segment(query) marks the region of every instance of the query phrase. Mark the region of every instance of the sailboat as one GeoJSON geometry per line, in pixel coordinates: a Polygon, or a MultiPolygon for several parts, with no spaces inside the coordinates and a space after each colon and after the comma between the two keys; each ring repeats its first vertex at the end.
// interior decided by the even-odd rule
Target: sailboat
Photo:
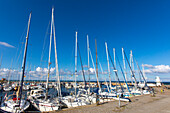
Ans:
{"type": "Polygon", "coordinates": [[[130,51],[130,64],[128,60],[128,59],[124,50],[123,51],[123,52],[125,56],[127,62],[130,69],[131,75],[131,79],[133,78],[135,82],[134,84],[133,81],[132,79],[132,85],[133,83],[134,85],[133,89],[131,89],[131,94],[137,96],[138,96],[142,95],[142,91],[141,93],[140,89],[137,88],[138,85],[137,82],[134,72],[134,68],[133,59],[132,51],[130,51]],[[132,70],[132,68],[133,68],[133,69],[132,70]]]}
{"type": "MultiPolygon", "coordinates": [[[[108,55],[111,61],[111,63],[112,65],[117,79],[120,89],[116,91],[116,97],[113,97],[113,99],[122,101],[126,101],[130,102],[131,100],[129,98],[125,98],[123,95],[124,91],[123,92],[123,88],[120,82],[118,75],[117,70],[114,63],[113,62],[113,61],[109,52],[108,48],[106,48],[107,53],[107,57],[108,55]]],[[[123,73],[123,71],[120,65],[120,62],[119,65],[121,69],[124,79],[125,79],[125,77],[123,73]]],[[[116,62],[116,61],[114,56],[114,62],[116,62]]],[[[114,55],[115,56],[115,52],[114,55]]],[[[117,56],[117,58],[118,58],[118,57],[117,56]]],[[[126,82],[126,84],[127,84],[127,83],[126,82]]]]}
{"type": "Polygon", "coordinates": [[[31,90],[31,91],[28,97],[28,98],[34,107],[38,109],[38,110],[42,112],[57,111],[61,106],[62,105],[58,103],[60,102],[55,98],[51,98],[48,94],[49,83],[50,67],[51,61],[50,63],[51,55],[51,50],[52,34],[52,30],[54,34],[54,40],[55,48],[56,50],[56,46],[55,41],[56,43],[55,37],[55,33],[54,18],[53,13],[54,15],[54,8],[52,8],[52,12],[51,25],[50,42],[49,51],[48,68],[48,72],[46,86],[46,92],[43,92],[45,91],[41,89],[31,90]]]}
{"type": "Polygon", "coordinates": [[[108,91],[101,91],[101,87],[100,90],[99,95],[103,98],[107,98],[112,99],[110,98],[116,97],[116,94],[113,90],[113,88],[111,84],[110,70],[109,60],[108,53],[107,44],[105,41],[106,50],[107,60],[108,68],[109,78],[109,82],[108,91]]]}
{"type": "MultiPolygon", "coordinates": [[[[78,94],[77,91],[77,82],[76,84],[77,80],[76,82],[77,70],[77,46],[78,48],[77,41],[77,31],[75,37],[76,37],[75,46],[75,94],[73,95],[63,97],[61,101],[66,104],[66,105],[68,108],[81,106],[90,104],[89,100],[88,102],[87,99],[88,98],[87,95],[88,94],[87,90],[83,89],[79,89],[78,94]]],[[[86,88],[86,83],[84,84],[85,86],[86,88]]]]}
{"type": "Polygon", "coordinates": [[[23,59],[21,73],[22,71],[22,79],[20,83],[20,87],[19,87],[17,92],[15,93],[17,94],[14,94],[7,96],[7,92],[3,100],[3,102],[1,102],[0,108],[0,112],[13,112],[17,113],[25,111],[30,105],[30,104],[26,99],[22,98],[22,91],[24,79],[25,69],[26,58],[27,50],[28,41],[29,33],[30,24],[31,16],[31,12],[29,16],[28,26],[26,39],[25,46],[24,55],[23,59]]]}

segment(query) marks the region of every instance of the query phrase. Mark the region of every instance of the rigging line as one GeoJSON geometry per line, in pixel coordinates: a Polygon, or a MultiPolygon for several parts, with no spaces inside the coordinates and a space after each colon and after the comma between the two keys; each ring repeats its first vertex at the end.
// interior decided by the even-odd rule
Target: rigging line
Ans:
{"type": "MultiPolygon", "coordinates": [[[[98,57],[99,66],[100,66],[102,73],[102,76],[104,74],[103,69],[98,57]]],[[[109,87],[108,87],[108,84],[106,80],[106,77],[105,77],[105,82],[106,82],[107,89],[109,93],[109,87]]],[[[105,75],[106,76],[106,75],[105,75]]]]}
{"type": "MultiPolygon", "coordinates": [[[[26,25],[22,34],[20,38],[19,42],[23,42],[25,37],[23,36],[26,30],[27,26],[28,25],[26,25]]],[[[15,60],[17,57],[19,49],[19,45],[21,44],[18,44],[17,50],[15,55],[14,61],[16,61],[18,60],[15,60]]],[[[17,63],[18,62],[16,62],[16,63],[17,63]]]]}
{"type": "Polygon", "coordinates": [[[9,80],[11,75],[10,76],[12,67],[13,61],[13,60],[12,58],[10,68],[8,74],[8,82],[9,84],[9,80]]]}
{"type": "Polygon", "coordinates": [[[134,59],[135,61],[139,70],[139,71],[141,74],[145,84],[147,86],[145,78],[138,64],[138,63],[134,57],[134,59]]]}
{"type": "Polygon", "coordinates": [[[135,77],[134,72],[133,72],[129,62],[127,57],[125,51],[123,51],[127,62],[130,69],[132,73],[132,76],[135,80],[135,85],[136,83],[135,87],[137,84],[137,82],[135,77]]]}
{"type": "Polygon", "coordinates": [[[123,90],[122,86],[120,82],[120,80],[116,71],[116,69],[114,65],[113,61],[110,54],[109,50],[108,49],[108,53],[112,64],[115,71],[114,71],[117,78],[118,82],[121,87],[122,93],[123,91],[123,90]]]}
{"type": "Polygon", "coordinates": [[[89,49],[89,51],[91,59],[93,66],[93,67],[95,71],[94,72],[96,76],[97,82],[99,85],[99,89],[101,89],[101,87],[98,80],[96,70],[93,59],[91,51],[91,49],[89,49]]]}
{"type": "Polygon", "coordinates": [[[81,65],[82,69],[83,76],[85,88],[86,90],[86,83],[84,71],[82,61],[80,51],[78,43],[77,42],[78,51],[80,58],[81,65]]]}
{"type": "Polygon", "coordinates": [[[130,92],[129,87],[126,80],[123,70],[118,57],[116,53],[115,52],[117,60],[119,64],[119,66],[121,70],[123,76],[126,84],[129,92],[130,92]]]}
{"type": "Polygon", "coordinates": [[[47,37],[50,24],[50,20],[49,23],[47,27],[45,36],[44,40],[43,47],[41,55],[40,64],[40,66],[43,59],[44,53],[44,52],[47,47],[46,45],[46,41],[47,37]]]}
{"type": "MultiPolygon", "coordinates": [[[[46,42],[48,34],[48,32],[50,25],[50,21],[49,21],[46,31],[45,37],[44,38],[43,47],[41,55],[40,64],[41,69],[43,69],[42,66],[43,59],[45,52],[45,51],[47,48],[46,42]]],[[[41,75],[40,79],[40,83],[41,82],[43,74],[43,72],[42,70],[40,74],[41,74],[40,77],[41,75]]]]}

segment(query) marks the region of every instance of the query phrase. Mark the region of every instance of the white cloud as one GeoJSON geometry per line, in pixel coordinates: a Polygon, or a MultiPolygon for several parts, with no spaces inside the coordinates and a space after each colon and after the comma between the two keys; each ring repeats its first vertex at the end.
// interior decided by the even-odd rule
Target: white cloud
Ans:
{"type": "Polygon", "coordinates": [[[89,68],[90,73],[94,73],[95,71],[95,69],[93,68],[89,68]]]}
{"type": "Polygon", "coordinates": [[[65,69],[66,70],[60,69],[60,73],[59,71],[60,75],[73,75],[73,72],[69,71],[71,70],[65,69]]]}
{"type": "Polygon", "coordinates": [[[5,78],[10,75],[10,76],[13,75],[17,75],[21,73],[16,70],[12,70],[5,68],[1,68],[0,71],[0,76],[5,78]]]}
{"type": "Polygon", "coordinates": [[[15,48],[15,47],[5,42],[0,42],[0,45],[2,45],[6,47],[15,48]]]}
{"type": "Polygon", "coordinates": [[[147,64],[143,64],[143,66],[149,68],[153,68],[155,66],[147,64]]]}
{"type": "MultiPolygon", "coordinates": [[[[37,67],[37,68],[34,69],[36,70],[32,70],[28,72],[25,72],[25,75],[27,79],[32,78],[30,79],[35,79],[40,78],[45,79],[47,77],[48,73],[48,69],[46,68],[37,67]]],[[[75,73],[76,72],[66,69],[60,69],[59,74],[60,72],[60,76],[70,75],[74,75],[75,73]]],[[[10,69],[10,74],[12,77],[10,78],[14,79],[12,78],[18,79],[18,74],[19,75],[21,74],[21,70],[17,71],[19,70],[13,70],[15,69],[11,70],[10,69]],[[16,76],[17,78],[15,78],[16,76]]],[[[7,68],[3,68],[1,69],[0,70],[0,76],[5,77],[6,79],[6,77],[9,73],[9,69],[7,68]]],[[[56,72],[54,67],[51,67],[50,70],[50,78],[55,78],[56,80],[55,76],[55,72],[56,72]]],[[[95,70],[94,68],[90,68],[89,70],[90,74],[89,72],[90,75],[95,75],[95,70]]],[[[82,75],[82,70],[79,70],[77,73],[77,75],[82,75]]],[[[99,72],[100,76],[101,75],[107,74],[107,73],[105,70],[103,73],[99,72]]],[[[87,75],[88,75],[88,70],[86,70],[88,69],[84,70],[84,74],[87,75]]],[[[75,76],[71,76],[72,79],[75,76]]]]}
{"type": "Polygon", "coordinates": [[[168,65],[158,65],[154,66],[152,65],[144,64],[145,67],[147,67],[147,69],[145,69],[145,73],[150,73],[148,74],[152,73],[161,74],[165,74],[170,73],[170,66],[168,65]]]}
{"type": "MultiPolygon", "coordinates": [[[[37,77],[39,76],[40,78],[40,74],[42,76],[46,76],[48,73],[48,69],[46,68],[37,67],[35,71],[29,71],[29,74],[34,76],[37,77]]],[[[50,73],[51,75],[55,74],[55,68],[51,67],[50,69],[50,73]]]]}

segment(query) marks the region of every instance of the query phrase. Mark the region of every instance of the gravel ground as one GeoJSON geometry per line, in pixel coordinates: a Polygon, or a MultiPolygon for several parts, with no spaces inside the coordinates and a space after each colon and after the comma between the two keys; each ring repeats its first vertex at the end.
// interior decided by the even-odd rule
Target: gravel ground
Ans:
{"type": "Polygon", "coordinates": [[[160,92],[161,88],[155,88],[155,89],[157,92],[154,97],[150,95],[145,95],[134,97],[131,98],[132,102],[121,102],[121,106],[119,109],[119,102],[117,101],[107,102],[97,106],[95,104],[93,105],[89,105],[75,108],[63,109],[59,111],[56,112],[61,113],[170,113],[170,106],[169,108],[170,102],[170,90],[168,90],[166,89],[164,93],[162,93],[160,92]]]}

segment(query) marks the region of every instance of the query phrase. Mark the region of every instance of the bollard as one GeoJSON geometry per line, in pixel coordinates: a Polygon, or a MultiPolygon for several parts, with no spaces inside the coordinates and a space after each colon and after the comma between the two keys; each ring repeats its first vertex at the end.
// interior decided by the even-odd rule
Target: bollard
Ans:
{"type": "Polygon", "coordinates": [[[120,93],[118,97],[119,99],[119,109],[121,107],[120,98],[120,93]]]}

